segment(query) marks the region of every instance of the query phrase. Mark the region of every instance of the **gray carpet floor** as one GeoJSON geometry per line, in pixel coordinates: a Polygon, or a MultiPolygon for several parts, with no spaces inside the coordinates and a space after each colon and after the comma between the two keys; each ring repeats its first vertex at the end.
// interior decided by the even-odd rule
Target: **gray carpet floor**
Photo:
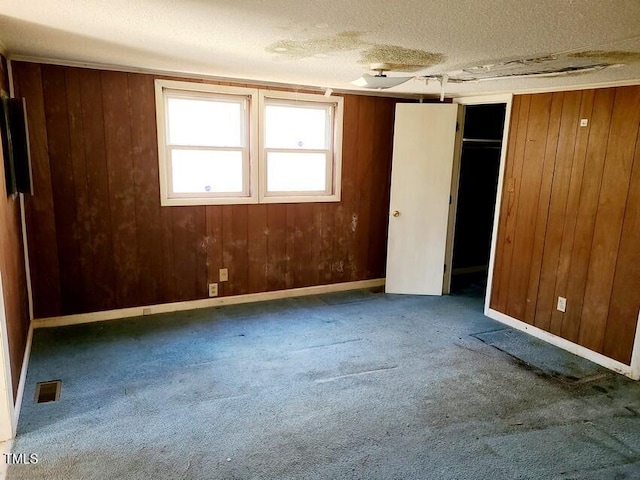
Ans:
{"type": "Polygon", "coordinates": [[[482,298],[474,293],[441,297],[394,296],[365,290],[186,312],[36,331],[14,453],[37,454],[38,463],[9,465],[8,479],[631,479],[640,478],[640,385],[482,316],[482,298]],[[58,402],[34,403],[35,382],[62,379],[61,397],[58,402]]]}

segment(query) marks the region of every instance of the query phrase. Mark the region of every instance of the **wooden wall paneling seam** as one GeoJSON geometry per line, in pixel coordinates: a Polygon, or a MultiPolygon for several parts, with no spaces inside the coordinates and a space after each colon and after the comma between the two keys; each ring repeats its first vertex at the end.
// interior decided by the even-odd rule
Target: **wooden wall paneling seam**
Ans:
{"type": "Polygon", "coordinates": [[[174,263],[174,257],[173,253],[174,249],[173,232],[173,207],[160,207],[161,231],[161,236],[160,240],[162,245],[162,288],[163,296],[167,302],[174,302],[178,300],[178,295],[176,290],[177,278],[174,263]]]}
{"type": "MultiPolygon", "coordinates": [[[[208,205],[206,208],[206,241],[207,257],[206,261],[207,269],[207,288],[209,283],[219,283],[218,288],[220,297],[224,287],[219,281],[219,269],[224,268],[222,262],[222,207],[218,205],[208,205]]],[[[208,291],[206,296],[208,297],[208,291]]]]}
{"type": "Polygon", "coordinates": [[[136,229],[136,201],[133,156],[131,150],[132,143],[131,134],[128,76],[119,72],[101,72],[105,138],[111,218],[111,229],[113,249],[113,260],[117,281],[115,286],[117,306],[121,308],[136,305],[139,294],[139,284],[138,251],[136,229]]]}
{"type": "Polygon", "coordinates": [[[326,270],[326,262],[329,257],[330,259],[330,252],[324,252],[325,240],[323,237],[324,203],[314,203],[312,209],[312,215],[311,222],[313,223],[314,239],[314,245],[312,255],[312,269],[313,267],[312,277],[316,279],[314,285],[321,285],[326,283],[324,277],[326,270]]]}
{"type": "Polygon", "coordinates": [[[155,139],[155,111],[153,78],[138,74],[128,74],[129,116],[131,135],[131,145],[136,212],[136,232],[137,258],[139,274],[138,297],[142,305],[158,304],[163,298],[163,255],[162,230],[158,181],[152,181],[159,178],[157,155],[157,143],[155,139]]]}
{"type": "Polygon", "coordinates": [[[196,258],[193,242],[194,223],[193,220],[193,207],[178,206],[180,207],[162,207],[169,209],[171,214],[170,224],[172,241],[173,248],[172,253],[175,276],[175,301],[184,301],[195,298],[196,292],[195,264],[196,258]]]}
{"type": "Polygon", "coordinates": [[[616,93],[598,205],[590,258],[580,332],[580,343],[593,350],[602,352],[607,319],[614,280],[615,268],[622,231],[624,208],[628,193],[635,143],[638,132],[637,126],[640,121],[640,87],[622,87],[616,89],[616,93]]]}
{"type": "Polygon", "coordinates": [[[305,208],[310,205],[302,206],[299,204],[288,204],[287,209],[288,237],[287,246],[291,249],[287,256],[292,260],[289,263],[291,278],[293,287],[297,287],[306,286],[307,279],[311,254],[310,249],[311,245],[306,242],[305,228],[308,220],[305,214],[305,208]]]}
{"type": "Polygon", "coordinates": [[[560,252],[570,177],[574,152],[576,134],[579,127],[579,116],[582,92],[564,92],[562,113],[552,185],[550,194],[549,209],[543,259],[541,267],[540,279],[540,287],[538,295],[538,307],[536,311],[535,326],[558,335],[560,329],[560,324],[555,325],[551,323],[552,313],[556,308],[556,302],[553,296],[555,291],[560,252]]]}
{"type": "Polygon", "coordinates": [[[222,268],[229,268],[229,280],[223,284],[218,284],[219,296],[227,296],[233,294],[233,284],[235,280],[234,261],[233,255],[234,251],[232,247],[233,237],[232,214],[232,205],[224,205],[221,207],[222,211],[222,268]]]}
{"type": "Polygon", "coordinates": [[[308,220],[311,225],[309,229],[313,236],[313,243],[311,257],[310,285],[319,285],[324,283],[321,277],[323,259],[322,254],[323,240],[321,235],[322,227],[322,221],[323,203],[315,203],[310,206],[310,216],[308,220]]]}
{"type": "Polygon", "coordinates": [[[558,143],[560,131],[564,100],[564,93],[553,93],[550,114],[550,123],[547,134],[544,157],[544,161],[542,170],[534,235],[531,266],[529,270],[529,276],[524,321],[531,324],[535,324],[536,311],[539,304],[539,298],[540,280],[546,243],[547,228],[549,216],[550,200],[556,164],[558,143]]]}
{"type": "Polygon", "coordinates": [[[93,271],[92,296],[88,299],[92,304],[92,310],[104,310],[116,308],[115,275],[111,229],[111,212],[109,206],[109,196],[108,173],[106,156],[102,88],[102,80],[99,72],[91,70],[79,69],[84,147],[84,162],[86,166],[86,183],[89,194],[88,199],[89,220],[91,233],[90,254],[92,259],[93,271]]]}
{"type": "Polygon", "coordinates": [[[590,129],[587,144],[583,181],[581,186],[576,217],[576,225],[571,255],[566,294],[569,307],[564,315],[563,324],[563,333],[568,340],[578,343],[578,340],[589,260],[594,228],[597,205],[600,188],[609,133],[609,128],[613,111],[614,89],[602,89],[595,92],[594,99],[593,114],[590,120],[590,129]]]}
{"type": "Polygon", "coordinates": [[[370,225],[373,184],[373,173],[378,150],[377,146],[380,139],[375,135],[376,131],[374,119],[376,118],[376,105],[380,101],[372,97],[364,97],[361,101],[362,107],[359,112],[358,123],[360,130],[356,168],[357,176],[357,183],[359,187],[356,191],[354,209],[352,215],[350,228],[353,240],[355,244],[354,249],[355,254],[354,263],[355,267],[352,271],[351,280],[353,281],[365,278],[369,255],[369,250],[373,247],[366,239],[371,238],[370,225]]]}
{"type": "Polygon", "coordinates": [[[285,204],[267,204],[267,218],[268,224],[267,231],[267,287],[269,291],[280,290],[285,289],[286,279],[285,279],[287,267],[286,264],[286,229],[287,221],[285,204]]]}
{"type": "Polygon", "coordinates": [[[296,288],[317,285],[318,277],[316,264],[314,260],[315,252],[317,252],[317,241],[318,239],[313,220],[314,216],[314,203],[302,203],[293,205],[295,218],[294,244],[293,270],[294,276],[294,284],[296,288]]]}
{"type": "Polygon", "coordinates": [[[229,284],[231,288],[230,294],[234,295],[245,294],[248,292],[248,270],[249,266],[248,259],[248,205],[231,205],[232,217],[232,238],[233,264],[229,266],[229,284]],[[233,271],[234,275],[233,281],[231,277],[233,271]]]}
{"type": "Polygon", "coordinates": [[[248,293],[255,293],[267,291],[267,236],[266,232],[268,227],[267,214],[267,205],[263,204],[253,206],[247,209],[247,234],[248,256],[248,293]]]}
{"type": "Polygon", "coordinates": [[[320,224],[318,229],[320,240],[320,248],[319,252],[320,260],[319,269],[320,283],[323,284],[331,283],[333,280],[333,260],[335,256],[335,252],[333,248],[335,211],[337,211],[338,203],[324,203],[319,205],[320,224]]]}
{"type": "MultiPolygon", "coordinates": [[[[567,299],[567,288],[569,277],[570,264],[575,237],[579,200],[584,174],[588,140],[591,127],[591,121],[595,90],[583,90],[579,118],[585,118],[589,120],[587,127],[579,126],[573,158],[567,203],[563,229],[562,243],[560,249],[560,257],[557,270],[556,287],[553,298],[563,297],[567,299]]],[[[565,313],[554,309],[552,313],[552,323],[561,325],[558,334],[562,337],[567,338],[566,319],[565,313]]],[[[568,306],[573,309],[573,304],[568,306]]]]}
{"type": "Polygon", "coordinates": [[[516,140],[518,132],[518,123],[522,96],[515,96],[512,103],[512,107],[508,142],[503,185],[501,194],[500,211],[498,222],[493,279],[490,306],[496,310],[503,311],[504,307],[497,306],[500,296],[501,286],[506,287],[502,273],[506,269],[508,260],[505,255],[507,234],[506,231],[506,224],[508,219],[513,198],[515,194],[509,191],[509,183],[513,181],[513,174],[516,140]]]}
{"type": "Polygon", "coordinates": [[[395,106],[397,102],[393,100],[387,100],[384,105],[383,114],[377,114],[381,118],[387,118],[387,125],[391,125],[391,128],[379,125],[376,137],[384,140],[381,146],[380,157],[380,162],[383,162],[384,168],[378,166],[379,177],[376,181],[376,188],[379,189],[379,194],[375,196],[378,201],[374,212],[383,212],[386,214],[380,217],[381,221],[377,223],[377,237],[380,244],[373,253],[373,255],[379,255],[372,263],[376,268],[374,276],[385,277],[386,262],[387,236],[389,217],[390,203],[391,165],[394,131],[393,127],[395,118],[395,106]]]}
{"type": "Polygon", "coordinates": [[[513,252],[517,265],[510,278],[507,309],[506,314],[518,319],[524,318],[527,289],[532,252],[533,225],[537,210],[538,197],[540,189],[539,183],[542,170],[542,162],[538,160],[543,156],[549,121],[552,94],[535,95],[531,102],[527,132],[527,141],[524,152],[519,194],[513,252]]]}
{"type": "Polygon", "coordinates": [[[64,266],[60,271],[61,309],[67,313],[76,313],[82,310],[82,304],[77,305],[77,296],[84,298],[78,254],[80,247],[77,219],[76,198],[71,155],[71,149],[66,88],[65,70],[61,67],[47,65],[41,68],[46,128],[48,133],[48,148],[56,235],[57,255],[59,263],[64,266]]]}
{"type": "Polygon", "coordinates": [[[80,69],[66,69],[65,76],[69,130],[70,152],[76,202],[76,232],[78,244],[78,251],[74,253],[78,258],[80,274],[78,286],[80,290],[74,293],[79,299],[78,310],[83,311],[93,307],[97,302],[95,291],[92,287],[94,283],[94,271],[91,247],[93,236],[91,221],[90,200],[91,195],[88,188],[85,143],[85,133],[82,110],[82,98],[80,86],[80,69]]]}
{"type": "Polygon", "coordinates": [[[516,140],[509,148],[509,153],[513,150],[513,154],[508,156],[507,160],[511,171],[511,175],[504,184],[505,192],[509,190],[509,183],[512,182],[513,190],[507,198],[507,202],[502,202],[505,217],[503,243],[504,247],[501,252],[502,262],[501,274],[498,280],[498,287],[495,305],[496,310],[506,314],[509,297],[509,288],[513,261],[514,237],[517,224],[517,215],[520,196],[522,171],[527,132],[529,120],[529,112],[532,95],[518,97],[520,101],[519,116],[512,116],[514,124],[512,130],[516,140]]]}
{"type": "Polygon", "coordinates": [[[333,281],[339,283],[349,281],[351,277],[351,271],[353,264],[353,255],[352,251],[354,244],[351,229],[352,217],[358,185],[356,181],[356,167],[358,142],[348,140],[358,138],[359,132],[358,121],[362,98],[357,96],[345,97],[344,106],[344,111],[342,171],[342,182],[343,190],[340,203],[337,208],[334,223],[333,272],[333,281]]]}
{"type": "MultiPolygon", "coordinates": [[[[559,150],[562,159],[560,177],[561,182],[557,191],[558,209],[554,209],[552,221],[558,225],[552,229],[558,232],[558,237],[551,239],[554,245],[553,252],[553,289],[549,290],[550,301],[550,332],[557,335],[561,335],[562,325],[562,315],[553,315],[557,310],[557,299],[554,295],[558,279],[558,271],[561,260],[560,254],[564,237],[570,233],[564,230],[567,213],[567,207],[573,162],[577,143],[577,137],[580,126],[580,109],[582,101],[582,91],[576,92],[567,92],[564,97],[575,101],[568,117],[563,117],[567,124],[566,133],[566,141],[561,142],[559,150]]],[[[565,136],[560,138],[565,141],[565,136]]]]}
{"type": "Polygon", "coordinates": [[[192,207],[172,207],[173,211],[174,265],[177,275],[177,292],[181,300],[192,300],[204,297],[209,292],[204,292],[202,283],[206,282],[206,261],[202,261],[202,265],[200,265],[202,254],[202,241],[206,224],[204,217],[205,211],[205,206],[194,206],[192,207]],[[205,269],[205,279],[202,278],[202,269],[205,269]]]}
{"type": "Polygon", "coordinates": [[[375,129],[372,135],[376,142],[373,151],[375,157],[370,165],[371,171],[371,183],[369,188],[367,198],[369,206],[369,246],[366,264],[370,270],[366,271],[366,278],[375,277],[384,277],[387,233],[388,229],[390,180],[391,162],[393,143],[393,129],[385,128],[389,124],[393,125],[395,106],[396,102],[384,99],[377,99],[373,118],[380,119],[389,119],[385,122],[375,122],[375,129]],[[382,220],[378,222],[372,220],[377,218],[382,220]]]}
{"type": "Polygon", "coordinates": [[[285,208],[286,224],[285,233],[286,231],[285,242],[285,288],[288,289],[293,288],[296,284],[296,265],[293,263],[296,258],[296,244],[295,240],[296,232],[296,212],[294,204],[286,204],[285,208]]]}
{"type": "MultiPolygon", "coordinates": [[[[182,207],[171,207],[161,206],[160,210],[162,230],[163,273],[163,291],[167,302],[174,302],[179,300],[181,296],[178,287],[179,282],[184,280],[178,278],[178,270],[176,267],[176,259],[174,253],[175,246],[174,235],[174,211],[182,207]]],[[[175,77],[155,75],[153,79],[177,80],[175,77]]]]}
{"type": "Polygon", "coordinates": [[[208,273],[207,268],[206,213],[206,206],[201,206],[194,211],[194,226],[195,234],[194,239],[195,261],[195,299],[208,298],[208,285],[207,281],[208,273]]]}
{"type": "Polygon", "coordinates": [[[60,286],[60,275],[57,251],[57,238],[55,230],[55,219],[48,150],[48,137],[45,113],[41,70],[38,64],[16,64],[13,71],[17,73],[21,92],[27,99],[30,127],[29,132],[33,174],[34,196],[25,196],[25,202],[29,250],[31,257],[31,276],[34,301],[34,316],[39,317],[53,316],[62,314],[60,286]]]}
{"type": "Polygon", "coordinates": [[[612,293],[607,320],[603,353],[607,356],[630,365],[635,336],[640,332],[636,332],[638,313],[640,309],[640,299],[637,294],[640,290],[640,247],[638,241],[640,237],[640,124],[639,126],[629,189],[626,205],[612,293]]]}

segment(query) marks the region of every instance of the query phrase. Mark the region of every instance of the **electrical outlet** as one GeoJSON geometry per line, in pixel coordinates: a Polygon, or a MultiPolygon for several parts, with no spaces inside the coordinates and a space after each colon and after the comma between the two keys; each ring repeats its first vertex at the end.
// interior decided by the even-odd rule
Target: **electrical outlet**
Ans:
{"type": "Polygon", "coordinates": [[[580,120],[580,126],[582,127],[586,127],[588,124],[588,119],[585,118],[580,120]]]}
{"type": "Polygon", "coordinates": [[[222,282],[228,281],[228,269],[226,268],[222,268],[220,269],[219,270],[219,281],[222,282]]]}
{"type": "Polygon", "coordinates": [[[567,301],[565,297],[558,297],[557,306],[557,310],[561,312],[566,312],[566,307],[567,301]]]}
{"type": "Polygon", "coordinates": [[[212,283],[208,285],[209,297],[214,297],[218,296],[218,284],[216,283],[212,283]]]}

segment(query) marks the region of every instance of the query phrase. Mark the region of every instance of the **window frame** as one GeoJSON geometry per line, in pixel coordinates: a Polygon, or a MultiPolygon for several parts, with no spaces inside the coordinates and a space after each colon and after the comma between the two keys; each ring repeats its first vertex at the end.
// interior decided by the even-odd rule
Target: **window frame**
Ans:
{"type": "Polygon", "coordinates": [[[257,135],[258,129],[258,89],[179,81],[155,79],[156,118],[158,145],[160,193],[161,206],[245,204],[258,203],[258,195],[257,135]],[[239,148],[200,146],[186,146],[182,149],[209,150],[242,150],[247,152],[243,157],[243,192],[201,193],[173,193],[172,188],[171,159],[170,151],[182,147],[169,144],[168,130],[169,126],[167,115],[169,98],[180,98],[192,99],[203,98],[208,99],[223,98],[241,101],[243,98],[247,103],[244,133],[245,141],[243,146],[239,148]]]}
{"type": "Polygon", "coordinates": [[[300,93],[287,91],[259,90],[259,169],[259,203],[296,203],[319,202],[339,202],[341,198],[342,148],[343,113],[343,97],[300,93]],[[329,112],[327,136],[330,144],[328,149],[296,149],[266,148],[265,144],[266,136],[266,107],[269,103],[294,106],[315,103],[325,106],[329,112]],[[311,153],[327,152],[326,171],[327,177],[327,187],[325,191],[306,192],[300,191],[268,192],[267,187],[267,151],[299,151],[311,153]]]}
{"type": "MultiPolygon", "coordinates": [[[[235,204],[282,203],[339,202],[341,198],[343,107],[344,97],[251,88],[173,80],[155,79],[155,97],[160,193],[160,204],[164,206],[224,205],[235,204]],[[242,148],[247,150],[248,160],[243,157],[243,181],[244,191],[240,193],[181,193],[177,194],[172,191],[171,150],[181,147],[168,144],[168,98],[175,97],[212,99],[216,96],[230,98],[234,97],[246,99],[248,103],[245,135],[248,143],[242,148]],[[298,149],[265,149],[265,108],[271,99],[279,103],[292,105],[317,103],[325,106],[329,112],[327,137],[330,142],[329,148],[324,150],[300,149],[309,152],[326,152],[326,171],[327,187],[325,191],[306,192],[302,191],[267,192],[267,150],[298,152],[298,149]]],[[[225,147],[202,146],[185,146],[184,149],[208,150],[229,150],[225,147]]]]}

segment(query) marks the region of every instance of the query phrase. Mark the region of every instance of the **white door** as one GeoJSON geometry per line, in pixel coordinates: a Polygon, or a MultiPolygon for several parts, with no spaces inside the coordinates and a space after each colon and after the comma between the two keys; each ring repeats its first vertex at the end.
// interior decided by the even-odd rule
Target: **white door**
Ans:
{"type": "Polygon", "coordinates": [[[392,171],[386,278],[386,292],[412,294],[439,295],[443,294],[443,281],[453,161],[456,136],[457,104],[397,104],[396,110],[392,171]]]}

